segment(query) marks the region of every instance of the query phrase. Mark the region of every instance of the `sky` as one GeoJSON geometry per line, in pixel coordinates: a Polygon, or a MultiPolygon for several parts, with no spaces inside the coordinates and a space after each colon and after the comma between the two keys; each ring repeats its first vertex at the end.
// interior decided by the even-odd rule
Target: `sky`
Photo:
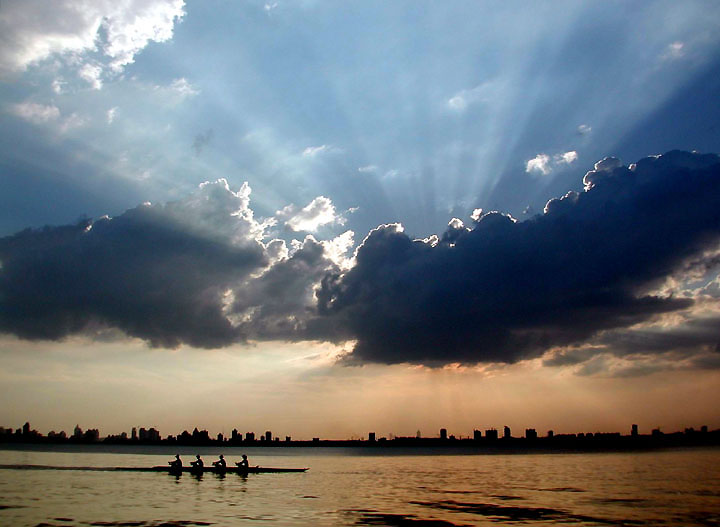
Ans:
{"type": "Polygon", "coordinates": [[[470,2],[276,0],[56,0],[6,0],[0,3],[0,383],[0,425],[18,427],[27,420],[41,432],[99,427],[102,435],[154,426],[165,436],[198,426],[216,433],[269,431],[298,438],[437,435],[442,426],[459,437],[489,427],[564,432],[629,431],[631,424],[670,431],[703,425],[720,429],[720,257],[720,5],[713,1],[470,2]]]}

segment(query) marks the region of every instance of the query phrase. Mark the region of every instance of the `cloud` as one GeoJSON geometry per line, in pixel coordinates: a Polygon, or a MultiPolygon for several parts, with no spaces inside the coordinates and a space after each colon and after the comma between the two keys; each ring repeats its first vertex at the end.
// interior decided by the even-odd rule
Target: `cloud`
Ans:
{"type": "Polygon", "coordinates": [[[79,76],[91,85],[93,89],[98,90],[102,88],[103,84],[101,79],[102,71],[102,67],[96,64],[86,63],[78,72],[79,76]]]}
{"type": "Polygon", "coordinates": [[[54,105],[45,105],[26,101],[26,102],[14,104],[9,107],[10,113],[36,125],[44,125],[52,123],[56,126],[59,132],[64,133],[70,130],[84,126],[88,123],[88,119],[74,112],[62,118],[59,108],[54,105]]]}
{"type": "Polygon", "coordinates": [[[331,242],[319,242],[309,234],[302,243],[298,241],[291,256],[280,260],[265,271],[261,276],[248,279],[239,289],[230,308],[232,320],[237,320],[238,328],[251,339],[311,339],[317,337],[326,337],[332,330],[322,326],[327,320],[317,320],[314,316],[315,290],[324,276],[331,272],[339,272],[341,267],[332,259],[348,249],[348,242],[352,243],[352,233],[346,233],[331,242]]]}
{"type": "Polygon", "coordinates": [[[545,175],[549,174],[552,170],[550,163],[550,156],[541,153],[534,158],[527,161],[526,166],[526,173],[533,173],[545,175]]]}
{"type": "Polygon", "coordinates": [[[664,60],[676,60],[682,58],[685,54],[685,44],[679,40],[668,45],[665,50],[661,57],[664,60]]]}
{"type": "Polygon", "coordinates": [[[89,119],[74,112],[68,116],[61,121],[60,127],[60,131],[64,133],[75,128],[79,128],[85,126],[89,123],[89,119]]]}
{"type": "Polygon", "coordinates": [[[304,149],[301,156],[308,158],[315,158],[321,155],[326,154],[339,152],[341,150],[331,145],[324,144],[317,146],[311,146],[304,149]]]}
{"type": "Polygon", "coordinates": [[[225,292],[268,264],[264,248],[257,239],[264,229],[248,209],[250,188],[245,185],[237,192],[231,191],[224,180],[202,186],[186,200],[165,205],[142,205],[114,218],[103,218],[67,226],[28,230],[0,239],[0,330],[28,339],[56,339],[101,327],[116,327],[128,335],[146,340],[153,346],[174,347],[184,343],[199,347],[219,347],[244,339],[241,330],[230,323],[223,311],[225,292]]]}
{"type": "MultiPolygon", "coordinates": [[[[605,331],[622,331],[666,313],[684,311],[694,304],[693,298],[656,294],[653,290],[692,258],[696,259],[720,242],[720,210],[716,203],[720,190],[720,157],[673,151],[661,156],[643,159],[628,169],[612,157],[598,163],[585,179],[585,191],[548,202],[545,213],[518,223],[496,212],[482,215],[471,230],[449,229],[436,245],[414,241],[394,227],[381,226],[370,233],[355,253],[356,265],[344,273],[326,277],[318,294],[320,313],[332,320],[340,332],[358,340],[351,357],[356,361],[439,365],[448,363],[511,362],[540,356],[552,348],[584,345],[605,331]]],[[[690,325],[685,328],[699,339],[700,328],[690,325]]]]}
{"type": "Polygon", "coordinates": [[[29,102],[23,102],[11,106],[11,112],[19,117],[35,124],[42,124],[59,119],[60,115],[60,111],[58,107],[54,105],[45,105],[29,102]]]}
{"type": "Polygon", "coordinates": [[[669,367],[708,368],[720,365],[717,328],[720,317],[715,271],[720,240],[720,215],[715,198],[720,194],[720,156],[673,151],[624,166],[615,158],[602,159],[584,178],[585,189],[548,202],[544,213],[520,222],[498,212],[474,213],[470,229],[454,217],[444,233],[413,241],[398,223],[374,228],[351,256],[354,235],[350,230],[327,242],[308,235],[301,241],[267,240],[270,229],[279,219],[305,231],[339,220],[331,201],[321,195],[301,210],[285,207],[276,218],[258,220],[250,206],[250,187],[245,183],[235,192],[225,180],[205,183],[184,200],[163,204],[143,204],[116,217],[21,232],[0,239],[0,331],[28,339],[60,339],[80,333],[92,335],[110,328],[160,347],[190,346],[215,348],[255,339],[355,341],[349,362],[412,363],[436,366],[452,363],[508,363],[545,356],[546,365],[577,367],[577,374],[625,376],[642,374],[669,367]],[[695,288],[666,285],[684,281],[695,288]]]}
{"type": "Polygon", "coordinates": [[[493,87],[492,82],[487,82],[470,89],[462,90],[457,93],[447,101],[447,106],[452,110],[461,113],[465,111],[470,106],[477,103],[489,101],[490,95],[490,91],[493,87]]]}
{"type": "Polygon", "coordinates": [[[577,130],[580,135],[585,135],[589,134],[592,130],[592,127],[586,124],[582,124],[578,126],[577,130]]]}
{"type": "Polygon", "coordinates": [[[483,213],[483,209],[481,208],[475,208],[471,214],[471,219],[475,221],[477,221],[482,217],[483,213]]]}
{"type": "Polygon", "coordinates": [[[577,151],[569,151],[561,154],[557,154],[554,158],[556,164],[570,164],[574,162],[578,159],[577,151]]]}
{"type": "Polygon", "coordinates": [[[576,151],[569,151],[564,153],[556,154],[551,158],[548,154],[540,153],[534,158],[526,162],[526,172],[532,174],[545,176],[551,173],[553,169],[559,166],[571,164],[577,160],[578,156],[576,151]]]}
{"type": "MultiPolygon", "coordinates": [[[[217,348],[253,339],[304,340],[337,337],[338,333],[327,318],[318,318],[315,293],[324,276],[341,272],[353,264],[347,254],[354,242],[351,230],[329,241],[319,241],[309,234],[303,241],[294,241],[290,250],[282,239],[264,240],[274,220],[259,221],[250,207],[250,188],[246,183],[234,192],[225,179],[203,183],[195,193],[180,201],[156,205],[146,203],[113,218],[105,217],[66,226],[23,231],[0,239],[0,331],[31,340],[59,340],[74,334],[98,335],[112,329],[148,342],[151,346],[173,348],[183,344],[204,348],[217,348]]],[[[330,204],[321,197],[312,203],[330,204]]]]}
{"type": "Polygon", "coordinates": [[[276,217],[280,220],[284,222],[287,227],[294,231],[300,231],[315,232],[319,227],[330,224],[342,224],[345,222],[344,218],[336,213],[336,209],[329,198],[323,196],[319,196],[314,199],[306,206],[299,210],[293,205],[289,205],[276,213],[276,217]]]}
{"type": "Polygon", "coordinates": [[[375,165],[367,165],[358,168],[358,172],[363,173],[373,173],[378,171],[378,167],[375,165]]]}
{"type": "Polygon", "coordinates": [[[107,111],[107,120],[108,124],[112,124],[114,121],[117,115],[118,111],[118,107],[113,107],[107,111]]]}
{"type": "Polygon", "coordinates": [[[181,98],[185,98],[195,96],[201,92],[193,86],[184,78],[184,77],[173,80],[169,87],[170,90],[178,94],[181,98]]]}
{"type": "MultiPolygon", "coordinates": [[[[19,2],[4,2],[0,11],[0,77],[23,71],[29,66],[52,56],[70,57],[77,62],[77,57],[100,50],[103,61],[102,67],[117,72],[133,61],[136,54],[146,47],[149,42],[162,42],[172,38],[174,23],[184,15],[184,0],[129,0],[122,2],[103,0],[88,2],[77,0],[57,0],[50,2],[39,0],[24,0],[19,2]]],[[[91,72],[85,63],[79,72],[84,78],[91,74],[99,83],[100,71],[91,72]]]]}

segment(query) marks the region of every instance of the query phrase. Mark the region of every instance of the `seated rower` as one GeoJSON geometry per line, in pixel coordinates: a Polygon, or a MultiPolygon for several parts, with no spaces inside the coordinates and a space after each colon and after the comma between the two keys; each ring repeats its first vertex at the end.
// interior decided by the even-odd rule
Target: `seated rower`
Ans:
{"type": "Polygon", "coordinates": [[[182,468],[182,461],[179,454],[176,454],[175,459],[171,461],[168,461],[171,470],[183,469],[182,468]]]}
{"type": "Polygon", "coordinates": [[[223,455],[221,453],[218,460],[213,462],[213,466],[219,469],[225,469],[226,467],[226,462],[223,455]]]}
{"type": "Polygon", "coordinates": [[[249,464],[248,460],[247,455],[243,454],[242,457],[242,461],[236,463],[236,464],[240,470],[245,470],[249,468],[249,464]]]}
{"type": "Polygon", "coordinates": [[[199,454],[197,454],[196,457],[196,461],[191,462],[192,467],[196,469],[201,469],[204,467],[204,463],[199,454]]]}

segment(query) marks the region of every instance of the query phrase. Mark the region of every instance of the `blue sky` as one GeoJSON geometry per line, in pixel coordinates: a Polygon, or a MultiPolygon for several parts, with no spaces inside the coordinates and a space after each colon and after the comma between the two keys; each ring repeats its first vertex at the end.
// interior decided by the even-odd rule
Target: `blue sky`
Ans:
{"type": "MultiPolygon", "coordinates": [[[[145,347],[179,349],[188,365],[207,359],[221,369],[223,355],[203,356],[201,349],[227,348],[250,362],[237,367],[276,371],[298,402],[307,376],[327,379],[351,375],[334,361],[396,365],[368,369],[358,387],[388,376],[409,384],[420,366],[449,390],[492,378],[497,367],[518,379],[562,378],[563,391],[592,376],[608,379],[676,373],[680,385],[696,370],[717,381],[716,325],[720,311],[716,256],[717,220],[709,206],[717,189],[689,170],[710,170],[717,158],[675,154],[623,168],[642,159],[675,150],[705,154],[720,152],[720,5],[711,1],[394,2],[129,0],[96,2],[31,0],[0,3],[0,273],[0,316],[7,387],[50,360],[65,379],[69,363],[79,367],[87,343],[128,348],[128,364],[156,372],[154,358],[142,367],[145,347]],[[607,236],[583,236],[559,226],[564,217],[607,236]],[[480,368],[453,381],[433,368],[473,366],[480,368]],[[520,307],[523,296],[540,296],[547,304],[520,307]],[[475,328],[490,320],[511,337],[475,328]],[[519,221],[508,227],[488,211],[499,211],[519,221]],[[665,251],[654,233],[667,230],[665,251]],[[628,258],[616,267],[608,255],[628,258]],[[39,348],[57,350],[43,359],[39,348]],[[53,229],[15,234],[49,225],[53,229]],[[641,212],[655,204],[656,215],[641,212]]],[[[78,385],[61,388],[79,409],[78,385]]],[[[14,419],[37,410],[30,404],[18,404],[14,419]]],[[[504,409],[523,414],[520,396],[504,409]]],[[[94,374],[112,377],[112,360],[94,374]]],[[[597,383],[592,399],[607,390],[597,383]]],[[[336,429],[353,432],[347,422],[336,429]]]]}
{"type": "MultiPolygon", "coordinates": [[[[718,143],[716,92],[718,8],[711,2],[655,3],[600,2],[484,3],[351,2],[336,5],[325,2],[192,2],[174,6],[175,22],[166,22],[163,42],[149,41],[133,53],[133,61],[114,71],[100,41],[87,40],[98,49],[74,51],[58,46],[58,52],[4,71],[2,153],[5,192],[1,232],[8,234],[25,227],[67,223],[82,215],[117,214],[144,201],[166,201],[182,197],[203,181],[226,177],[234,188],[247,180],[253,190],[253,208],[267,217],[291,202],[302,207],[321,194],[330,198],[339,210],[358,209],[348,216],[348,226],[363,235],[378,224],[399,221],[418,237],[440,232],[454,215],[466,221],[473,208],[498,209],[519,216],[528,205],[538,212],[549,198],[579,187],[581,177],[597,160],[610,154],[630,162],[672,149],[715,151],[718,143]],[[551,158],[573,150],[578,156],[572,163],[549,163],[549,173],[525,171],[528,161],[543,153],[551,158]],[[21,104],[36,104],[52,112],[45,116],[18,115],[21,104]]],[[[29,38],[20,26],[5,38],[29,38]]],[[[15,6],[10,2],[4,16],[11,19],[15,6]]]]}

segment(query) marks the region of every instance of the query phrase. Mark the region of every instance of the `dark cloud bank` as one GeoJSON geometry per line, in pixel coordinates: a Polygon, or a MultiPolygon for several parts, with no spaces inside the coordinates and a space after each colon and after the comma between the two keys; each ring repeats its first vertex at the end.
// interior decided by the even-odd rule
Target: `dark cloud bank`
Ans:
{"type": "MultiPolygon", "coordinates": [[[[358,341],[350,359],[386,363],[512,362],[538,356],[553,347],[583,344],[604,330],[619,331],[659,314],[690,308],[695,300],[687,296],[656,296],[650,291],[693,259],[700,261],[720,242],[720,157],[675,151],[645,159],[628,168],[609,157],[585,176],[585,191],[549,201],[544,213],[519,223],[500,213],[485,214],[468,230],[455,221],[437,241],[414,241],[395,226],[381,226],[371,232],[357,250],[355,266],[343,272],[324,244],[309,237],[289,255],[282,241],[263,242],[267,225],[254,220],[248,204],[249,187],[233,194],[224,182],[204,186],[188,201],[165,205],[144,205],[113,219],[21,232],[0,240],[0,330],[27,339],[57,339],[110,326],[162,348],[186,344],[209,348],[255,339],[358,341]]],[[[710,318],[695,332],[692,323],[683,329],[682,342],[717,349],[720,325],[710,318]]],[[[651,341],[647,352],[665,352],[669,341],[651,341]]],[[[614,338],[626,354],[633,338],[614,338]]]]}

